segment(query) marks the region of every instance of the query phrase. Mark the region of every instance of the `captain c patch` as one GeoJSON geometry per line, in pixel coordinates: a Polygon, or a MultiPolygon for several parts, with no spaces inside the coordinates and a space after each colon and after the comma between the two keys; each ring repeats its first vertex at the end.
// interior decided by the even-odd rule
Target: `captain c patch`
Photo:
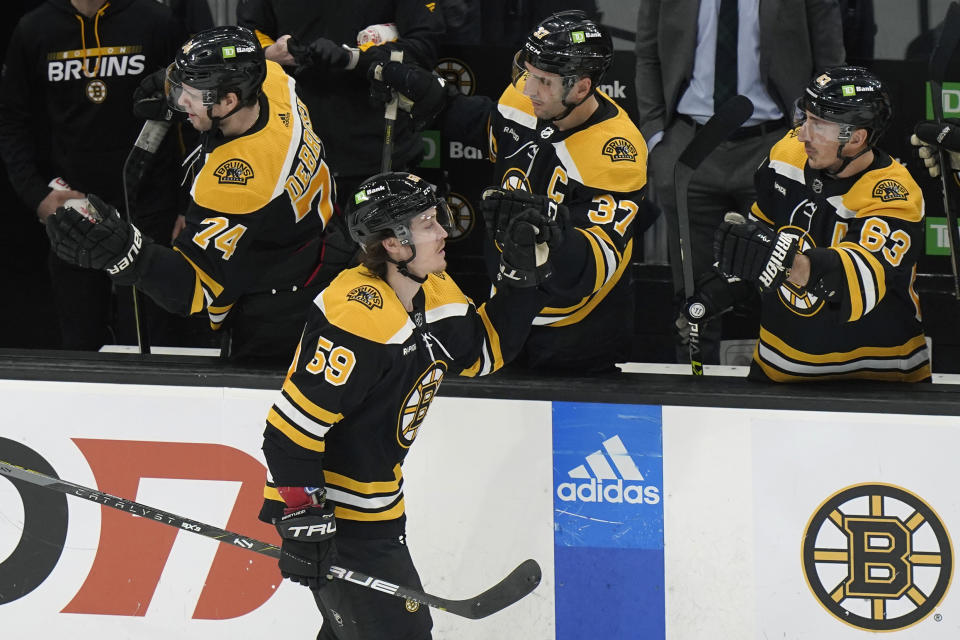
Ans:
{"type": "Polygon", "coordinates": [[[884,202],[888,202],[896,200],[900,200],[907,201],[909,193],[906,188],[900,183],[891,179],[885,179],[877,183],[873,190],[872,195],[884,202]]]}
{"type": "Polygon", "coordinates": [[[636,162],[637,149],[631,142],[622,137],[613,137],[604,144],[602,153],[610,158],[612,162],[625,161],[636,162]]]}

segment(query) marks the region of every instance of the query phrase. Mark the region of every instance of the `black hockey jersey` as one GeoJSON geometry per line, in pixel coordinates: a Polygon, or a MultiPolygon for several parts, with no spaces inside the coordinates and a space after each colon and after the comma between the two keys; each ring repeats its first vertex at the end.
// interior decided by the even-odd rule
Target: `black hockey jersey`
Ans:
{"type": "MultiPolygon", "coordinates": [[[[495,180],[501,187],[545,195],[569,208],[572,228],[562,247],[551,253],[556,276],[548,286],[553,294],[548,305],[538,314],[523,354],[526,364],[538,367],[559,367],[581,371],[607,368],[622,357],[632,328],[633,313],[628,270],[633,250],[634,225],[645,193],[647,148],[645,141],[625,112],[601,91],[596,92],[599,107],[587,121],[571,130],[559,131],[551,121],[537,120],[530,99],[510,84],[489,116],[487,147],[490,159],[495,163],[495,180]]],[[[499,257],[491,241],[486,248],[488,273],[495,278],[499,257]]]]}
{"type": "Polygon", "coordinates": [[[824,294],[820,296],[788,283],[763,297],[760,334],[749,377],[787,382],[816,379],[859,378],[921,382],[930,378],[929,355],[923,335],[919,299],[914,286],[918,259],[923,250],[924,201],[920,189],[904,167],[876,148],[874,162],[864,171],[849,178],[833,179],[807,166],[807,157],[794,129],[776,144],[755,178],[758,199],[751,213],[780,230],[790,230],[801,238],[800,251],[829,247],[821,260],[833,265],[824,277],[824,294]]]}
{"type": "MultiPolygon", "coordinates": [[[[187,224],[173,246],[193,270],[193,286],[181,292],[169,309],[188,315],[206,309],[213,329],[219,328],[238,299],[245,294],[303,286],[319,263],[322,230],[333,213],[333,185],[320,140],[312,130],[308,110],[296,96],[294,81],[275,63],[267,61],[268,70],[260,103],[260,118],[251,130],[238,137],[223,139],[213,149],[201,148],[205,156],[190,191],[192,201],[185,215],[187,224]]],[[[151,294],[149,283],[143,288],[151,294]]]]}
{"type": "Polygon", "coordinates": [[[281,391],[268,414],[263,448],[270,471],[261,518],[268,522],[282,513],[283,505],[275,486],[301,486],[326,487],[327,499],[335,501],[339,533],[363,537],[386,537],[403,534],[404,514],[402,463],[416,437],[441,382],[448,372],[468,376],[485,375],[498,369],[516,353],[527,334],[532,317],[543,303],[543,296],[532,289],[517,291],[506,289],[477,309],[447,274],[431,274],[415,298],[413,312],[406,312],[390,285],[359,266],[342,272],[315,300],[301,341],[281,391]]]}

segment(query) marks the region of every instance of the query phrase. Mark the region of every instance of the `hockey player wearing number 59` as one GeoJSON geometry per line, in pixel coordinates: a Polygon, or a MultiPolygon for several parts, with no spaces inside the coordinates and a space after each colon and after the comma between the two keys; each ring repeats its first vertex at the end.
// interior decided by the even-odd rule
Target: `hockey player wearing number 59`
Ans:
{"type": "Polygon", "coordinates": [[[504,248],[500,270],[516,274],[518,286],[504,286],[478,310],[447,274],[444,247],[450,218],[446,203],[418,176],[398,172],[375,175],[359,185],[347,214],[350,235],[361,248],[361,265],[342,272],[315,300],[300,343],[280,393],[267,418],[263,448],[270,474],[260,519],[276,524],[282,539],[280,566],[283,576],[311,588],[324,619],[318,640],[428,640],[432,624],[428,608],[346,582],[326,579],[330,564],[338,564],[391,581],[422,588],[406,544],[402,463],[447,372],[467,376],[485,375],[498,369],[517,353],[544,298],[538,286],[549,279],[552,250],[562,242],[564,211],[553,206],[528,207],[507,226],[499,240],[504,248]]]}
{"type": "MultiPolygon", "coordinates": [[[[875,75],[860,67],[835,67],[814,78],[798,102],[796,125],[772,150],[755,175],[757,197],[749,223],[737,214],[729,214],[716,233],[714,249],[720,273],[758,286],[762,297],[760,335],[749,376],[754,379],[783,382],[855,378],[913,382],[930,380],[930,363],[921,322],[920,302],[914,286],[918,257],[922,253],[924,205],[920,189],[904,167],[874,146],[891,120],[892,109],[886,89],[875,75]]],[[[734,288],[718,277],[702,283],[687,313],[700,321],[729,307],[734,288]]]]}
{"type": "MultiPolygon", "coordinates": [[[[541,310],[518,362],[530,368],[590,372],[614,370],[613,363],[624,360],[633,326],[633,300],[628,269],[646,185],[646,143],[625,112],[597,87],[613,60],[612,40],[606,30],[578,10],[555,13],[545,19],[529,34],[514,61],[513,80],[496,103],[484,96],[466,96],[413,66],[391,62],[373,65],[371,72],[414,103],[411,114],[443,109],[443,135],[486,149],[499,188],[518,192],[519,203],[503,197],[480,204],[492,239],[500,227],[525,206],[523,192],[545,196],[568,207],[575,232],[568,234],[555,256],[555,275],[548,287],[552,294],[547,306],[541,310]]],[[[487,268],[494,277],[500,252],[495,242],[487,242],[487,268]]]]}
{"type": "Polygon", "coordinates": [[[231,340],[225,354],[235,360],[285,361],[298,340],[310,301],[320,288],[321,234],[333,211],[333,186],[320,139],[312,131],[308,110],[297,96],[295,83],[276,63],[268,62],[254,33],[240,27],[226,26],[204,31],[184,44],[167,70],[144,81],[138,106],[144,109],[152,102],[159,111],[153,118],[161,120],[168,108],[183,113],[201,134],[201,145],[192,153],[194,174],[185,226],[169,250],[152,242],[95,196],[88,197],[103,219],[94,225],[71,208],[59,208],[46,227],[54,250],[63,260],[105,271],[118,283],[135,285],[167,310],[184,315],[206,311],[214,330],[227,326],[231,340]]]}

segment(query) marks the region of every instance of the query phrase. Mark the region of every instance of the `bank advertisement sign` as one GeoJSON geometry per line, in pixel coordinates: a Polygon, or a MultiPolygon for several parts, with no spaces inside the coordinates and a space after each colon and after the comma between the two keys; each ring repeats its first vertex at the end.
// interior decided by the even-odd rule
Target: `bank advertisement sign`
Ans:
{"type": "Polygon", "coordinates": [[[661,408],[657,406],[554,402],[553,406],[555,582],[557,640],[588,638],[642,638],[652,640],[664,638],[663,469],[661,408]]]}

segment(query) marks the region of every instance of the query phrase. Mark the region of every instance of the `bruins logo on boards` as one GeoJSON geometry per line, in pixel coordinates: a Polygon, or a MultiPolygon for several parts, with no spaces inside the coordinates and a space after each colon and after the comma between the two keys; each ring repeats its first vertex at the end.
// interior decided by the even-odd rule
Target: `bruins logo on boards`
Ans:
{"type": "Polygon", "coordinates": [[[452,227],[449,232],[447,240],[455,242],[464,238],[472,231],[475,223],[475,215],[472,207],[467,199],[463,196],[459,194],[451,192],[446,199],[451,213],[452,223],[452,227]]]}
{"type": "Polygon", "coordinates": [[[406,398],[398,418],[397,431],[397,440],[401,447],[409,448],[415,439],[429,408],[430,404],[436,395],[446,370],[446,364],[441,361],[434,361],[428,367],[413,386],[406,398]]]}
{"type": "Polygon", "coordinates": [[[243,160],[238,158],[234,158],[226,161],[219,165],[213,172],[220,184],[246,185],[248,181],[254,177],[254,172],[250,164],[243,160]]]}
{"type": "Polygon", "coordinates": [[[107,88],[105,83],[101,80],[97,79],[93,79],[87,83],[85,91],[87,99],[96,104],[104,103],[107,95],[107,88]]]}
{"type": "Polygon", "coordinates": [[[610,157],[612,162],[627,161],[636,162],[637,150],[635,146],[628,140],[622,137],[613,137],[604,144],[602,151],[603,155],[610,157]]]}
{"type": "Polygon", "coordinates": [[[371,285],[362,285],[353,289],[347,293],[347,300],[357,301],[370,309],[383,307],[383,300],[379,290],[371,285]]]}
{"type": "Polygon", "coordinates": [[[802,561],[804,576],[813,594],[825,609],[843,623],[867,631],[893,631],[906,628],[922,621],[943,601],[951,580],[953,567],[952,544],[943,521],[930,505],[907,489],[884,483],[865,483],[844,488],[826,499],[811,517],[803,534],[802,561]]]}
{"type": "Polygon", "coordinates": [[[473,95],[476,89],[476,76],[469,66],[461,60],[454,58],[443,58],[439,60],[435,70],[446,82],[452,84],[458,88],[461,94],[466,95],[473,95]]]}
{"type": "Polygon", "coordinates": [[[909,193],[906,188],[900,183],[891,179],[885,179],[877,183],[873,190],[872,195],[884,202],[888,202],[896,200],[900,200],[907,201],[909,193]]]}

